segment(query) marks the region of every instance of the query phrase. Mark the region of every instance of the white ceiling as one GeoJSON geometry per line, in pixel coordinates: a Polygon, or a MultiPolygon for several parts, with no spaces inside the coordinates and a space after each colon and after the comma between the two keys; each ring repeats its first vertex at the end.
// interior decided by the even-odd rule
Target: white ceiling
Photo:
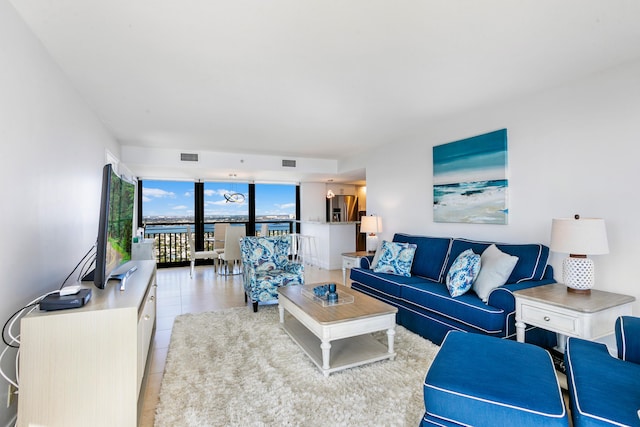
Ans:
{"type": "Polygon", "coordinates": [[[95,112],[123,145],[331,159],[352,155],[373,146],[393,142],[422,128],[432,120],[548,88],[640,57],[640,0],[385,0],[10,0],[95,112]]]}

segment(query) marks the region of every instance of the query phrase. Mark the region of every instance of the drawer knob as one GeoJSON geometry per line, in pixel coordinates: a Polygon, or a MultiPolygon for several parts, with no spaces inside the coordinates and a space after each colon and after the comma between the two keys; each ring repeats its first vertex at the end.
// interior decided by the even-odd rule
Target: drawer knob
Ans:
{"type": "Polygon", "coordinates": [[[550,317],[549,316],[545,316],[544,319],[544,320],[548,322],[549,320],[550,322],[550,317]]]}

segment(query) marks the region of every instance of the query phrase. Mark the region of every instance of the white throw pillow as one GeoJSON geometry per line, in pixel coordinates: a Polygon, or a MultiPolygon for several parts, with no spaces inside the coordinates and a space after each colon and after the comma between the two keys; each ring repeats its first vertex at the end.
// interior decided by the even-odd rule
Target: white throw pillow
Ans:
{"type": "Polygon", "coordinates": [[[492,290],[505,284],[519,259],[518,257],[507,254],[499,250],[495,244],[491,244],[481,255],[481,268],[477,278],[471,287],[483,301],[487,302],[489,294],[492,290]]]}
{"type": "Polygon", "coordinates": [[[376,251],[371,263],[370,269],[374,270],[377,265],[381,254],[381,247],[379,246],[376,251]]]}

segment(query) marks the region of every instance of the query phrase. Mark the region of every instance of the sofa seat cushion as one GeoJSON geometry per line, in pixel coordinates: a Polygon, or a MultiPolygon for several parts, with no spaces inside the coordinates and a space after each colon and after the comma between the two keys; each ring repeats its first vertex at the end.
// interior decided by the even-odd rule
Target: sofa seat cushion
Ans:
{"type": "Polygon", "coordinates": [[[299,285],[303,284],[303,276],[297,273],[292,273],[282,270],[272,269],[274,270],[257,270],[252,278],[251,289],[249,297],[254,301],[269,301],[277,298],[277,288],[282,286],[299,285]]]}
{"type": "Polygon", "coordinates": [[[640,407],[640,365],[615,358],[610,355],[605,345],[576,338],[570,338],[567,343],[565,355],[565,363],[573,408],[572,416],[576,427],[611,425],[640,425],[637,412],[640,407]]]}
{"type": "MultiPolygon", "coordinates": [[[[416,276],[407,277],[384,273],[377,273],[372,271],[372,270],[360,268],[353,268],[350,275],[351,280],[359,283],[366,287],[374,289],[384,294],[398,298],[401,298],[401,288],[404,286],[417,283],[435,283],[428,279],[416,276]]],[[[439,284],[441,286],[445,285],[439,284]]]]}
{"type": "MultiPolygon", "coordinates": [[[[501,251],[507,254],[518,257],[518,261],[515,266],[506,282],[507,283],[517,283],[529,280],[541,280],[544,276],[548,264],[549,250],[547,246],[540,244],[496,244],[496,247],[501,251]]],[[[472,249],[476,254],[482,254],[486,248],[490,246],[493,242],[486,242],[463,239],[454,239],[451,245],[451,249],[446,264],[446,272],[459,254],[468,249],[472,249]]]]}
{"type": "Polygon", "coordinates": [[[446,271],[444,268],[447,257],[448,250],[452,240],[451,238],[445,238],[418,236],[396,233],[393,238],[393,242],[412,243],[417,245],[414,257],[411,273],[414,275],[425,277],[438,282],[443,281],[446,271]]]}
{"type": "Polygon", "coordinates": [[[426,376],[424,383],[425,418],[447,420],[462,425],[487,426],[568,426],[568,416],[550,355],[544,350],[536,346],[477,334],[452,331],[446,337],[426,376]]]}
{"type": "Polygon", "coordinates": [[[408,303],[421,307],[427,310],[472,326],[486,333],[498,333],[505,328],[506,313],[501,309],[490,306],[482,302],[475,293],[469,292],[455,298],[451,297],[447,288],[444,284],[424,280],[420,282],[406,283],[401,289],[401,298],[408,303]]]}

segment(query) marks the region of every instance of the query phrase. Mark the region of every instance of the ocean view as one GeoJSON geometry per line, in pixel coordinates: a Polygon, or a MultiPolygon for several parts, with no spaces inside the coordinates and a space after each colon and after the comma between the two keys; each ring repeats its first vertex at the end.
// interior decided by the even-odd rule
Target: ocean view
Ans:
{"type": "Polygon", "coordinates": [[[195,217],[203,218],[204,236],[196,236],[197,250],[209,251],[214,248],[213,240],[216,223],[228,223],[243,226],[249,222],[250,214],[255,216],[255,228],[246,230],[247,235],[284,235],[296,230],[295,216],[296,208],[296,185],[256,184],[249,200],[249,183],[205,182],[203,187],[194,186],[194,182],[182,181],[144,180],[143,186],[142,221],[145,237],[155,241],[156,259],[160,265],[173,265],[189,261],[190,246],[187,231],[188,226],[195,232],[195,217]],[[228,198],[228,194],[242,194],[246,200],[231,202],[228,198]],[[196,192],[202,203],[196,207],[196,192]]]}
{"type": "MultiPolygon", "coordinates": [[[[157,218],[145,218],[145,237],[155,240],[156,261],[161,264],[167,264],[185,262],[189,261],[189,251],[187,231],[187,225],[191,226],[193,232],[193,223],[191,218],[179,217],[159,217],[157,218]]],[[[262,217],[256,219],[256,230],[252,233],[248,230],[249,234],[261,234],[262,225],[268,224],[268,235],[282,235],[290,233],[290,224],[292,220],[288,216],[284,218],[262,217]]],[[[244,226],[244,221],[248,221],[246,217],[242,217],[242,219],[226,217],[212,219],[207,217],[208,222],[204,224],[204,238],[210,238],[214,236],[215,223],[227,222],[239,226],[244,226]]],[[[212,241],[205,241],[203,250],[212,250],[214,245],[212,241]]]]}
{"type": "Polygon", "coordinates": [[[434,222],[453,222],[470,223],[479,222],[489,224],[505,224],[508,211],[506,204],[506,194],[509,182],[505,179],[497,180],[469,182],[464,182],[452,184],[434,185],[433,189],[434,211],[434,222]]]}
{"type": "MultiPolygon", "coordinates": [[[[186,233],[188,224],[161,225],[147,224],[145,228],[145,234],[149,235],[160,234],[179,234],[186,233]]],[[[269,227],[269,232],[275,234],[281,234],[285,232],[289,232],[289,222],[283,222],[281,223],[268,223],[269,227]]],[[[213,223],[204,223],[204,233],[213,233],[215,226],[213,223]]],[[[256,227],[259,230],[262,224],[257,222],[256,227]]],[[[193,224],[190,225],[193,231],[193,224]]]]}
{"type": "MultiPolygon", "coordinates": [[[[187,217],[174,217],[159,216],[155,217],[145,217],[143,222],[145,225],[145,234],[177,234],[186,233],[187,226],[190,225],[193,231],[194,224],[193,218],[187,217]]],[[[263,224],[268,223],[270,234],[281,234],[289,231],[289,223],[295,219],[286,214],[281,216],[260,216],[256,217],[256,228],[259,230],[263,224]]],[[[204,233],[214,233],[215,223],[232,223],[243,224],[248,222],[248,217],[244,216],[205,217],[204,233]]]]}

